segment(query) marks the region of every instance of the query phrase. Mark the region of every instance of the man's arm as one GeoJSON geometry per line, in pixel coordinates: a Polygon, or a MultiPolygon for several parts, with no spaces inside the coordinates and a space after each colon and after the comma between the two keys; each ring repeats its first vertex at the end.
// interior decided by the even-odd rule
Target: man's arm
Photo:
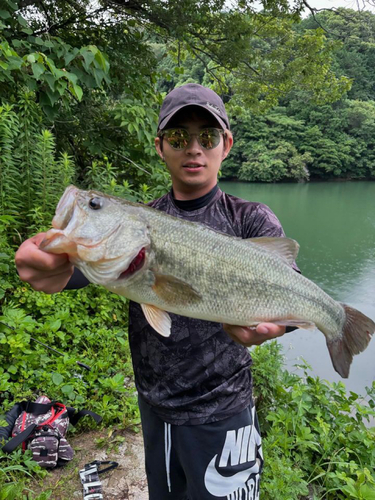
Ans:
{"type": "Polygon", "coordinates": [[[45,233],[40,233],[35,236],[23,242],[16,253],[15,262],[20,279],[27,282],[32,286],[34,290],[41,291],[50,294],[62,291],[67,285],[74,271],[74,266],[69,262],[67,254],[49,254],[39,249],[39,245],[44,237],[45,233]]]}
{"type": "Polygon", "coordinates": [[[271,340],[280,337],[286,333],[286,327],[277,325],[273,323],[261,323],[255,328],[250,328],[226,324],[222,325],[226,333],[235,341],[247,347],[250,347],[254,345],[260,345],[268,340],[271,340]]]}
{"type": "Polygon", "coordinates": [[[74,272],[69,281],[63,290],[80,289],[85,287],[90,283],[89,281],[78,268],[74,268],[74,272]]]}

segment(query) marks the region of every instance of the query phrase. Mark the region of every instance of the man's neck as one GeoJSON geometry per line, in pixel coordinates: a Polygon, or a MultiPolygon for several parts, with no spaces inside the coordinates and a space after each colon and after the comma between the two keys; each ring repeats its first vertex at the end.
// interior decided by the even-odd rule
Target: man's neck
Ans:
{"type": "Polygon", "coordinates": [[[175,205],[180,209],[186,211],[192,211],[200,209],[208,205],[214,198],[219,188],[217,183],[209,192],[204,195],[200,197],[189,200],[180,200],[175,198],[173,188],[172,191],[172,197],[173,195],[175,205]]]}
{"type": "Polygon", "coordinates": [[[215,182],[207,186],[201,187],[199,188],[186,190],[182,189],[177,186],[172,184],[173,198],[176,200],[186,201],[193,200],[200,198],[211,192],[213,188],[217,185],[217,180],[215,182]]]}

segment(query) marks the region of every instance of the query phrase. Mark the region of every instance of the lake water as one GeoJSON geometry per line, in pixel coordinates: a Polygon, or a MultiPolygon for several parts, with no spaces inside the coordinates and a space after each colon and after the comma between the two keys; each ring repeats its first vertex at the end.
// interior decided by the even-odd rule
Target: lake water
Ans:
{"type": "MultiPolygon", "coordinates": [[[[300,243],[300,250],[297,263],[304,275],[316,283],[335,299],[353,306],[375,321],[375,182],[336,182],[297,184],[259,184],[222,181],[219,186],[227,193],[252,201],[259,201],[269,206],[279,218],[287,235],[300,243]]],[[[288,369],[298,371],[295,367],[301,357],[311,365],[313,374],[332,382],[343,381],[348,390],[365,394],[365,386],[370,386],[375,379],[375,338],[371,341],[367,350],[354,358],[348,380],[342,379],[333,369],[323,334],[316,330],[298,330],[282,337],[279,341],[283,345],[288,369]]]]}

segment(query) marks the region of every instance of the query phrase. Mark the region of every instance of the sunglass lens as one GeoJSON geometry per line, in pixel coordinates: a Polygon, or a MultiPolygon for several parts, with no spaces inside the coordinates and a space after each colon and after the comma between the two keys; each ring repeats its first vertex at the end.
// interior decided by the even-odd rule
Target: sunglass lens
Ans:
{"type": "Polygon", "coordinates": [[[167,135],[167,139],[170,145],[175,149],[182,149],[186,147],[189,141],[189,135],[187,131],[183,129],[173,129],[169,130],[167,135]]]}
{"type": "Polygon", "coordinates": [[[205,129],[200,132],[199,137],[199,141],[202,147],[206,149],[212,149],[219,145],[220,139],[220,132],[216,129],[205,129]]]}

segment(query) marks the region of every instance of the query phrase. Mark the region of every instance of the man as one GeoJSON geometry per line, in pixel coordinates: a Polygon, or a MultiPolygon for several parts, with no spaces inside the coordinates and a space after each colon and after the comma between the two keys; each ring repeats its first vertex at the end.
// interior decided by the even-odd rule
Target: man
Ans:
{"type": "MultiPolygon", "coordinates": [[[[146,456],[146,471],[148,480],[150,500],[185,500],[242,499],[253,500],[259,498],[259,483],[263,462],[260,437],[252,396],[250,364],[251,358],[246,346],[255,345],[284,334],[286,328],[269,323],[264,323],[253,329],[220,324],[172,315],[172,332],[169,338],[162,337],[153,330],[146,320],[139,305],[131,302],[129,314],[129,339],[141,414],[146,456]]],[[[170,173],[172,181],[172,192],[149,204],[155,208],[185,219],[202,223],[222,232],[242,238],[284,235],[280,223],[268,207],[259,203],[251,203],[225,194],[217,187],[217,176],[222,162],[229,153],[233,143],[229,122],[223,102],[214,91],[195,84],[188,84],[173,90],[167,96],[160,111],[156,149],[170,173]]],[[[16,255],[16,262],[20,278],[30,283],[34,289],[52,293],[77,286],[82,279],[76,270],[72,279],[73,267],[64,255],[52,255],[40,251],[38,246],[43,238],[43,233],[23,242],[16,255]]]]}

